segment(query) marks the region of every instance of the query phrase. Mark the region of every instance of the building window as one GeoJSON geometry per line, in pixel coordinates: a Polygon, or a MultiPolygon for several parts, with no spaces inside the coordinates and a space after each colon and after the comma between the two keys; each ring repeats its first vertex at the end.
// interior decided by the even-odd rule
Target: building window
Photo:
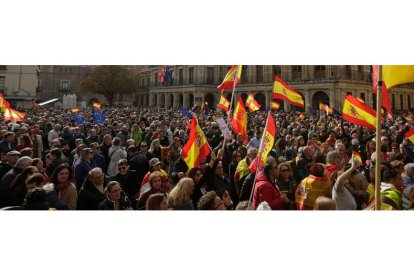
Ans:
{"type": "Polygon", "coordinates": [[[320,65],[318,65],[314,67],[315,71],[315,79],[325,79],[326,75],[326,66],[320,65]]]}
{"type": "Polygon", "coordinates": [[[0,76],[0,92],[3,93],[4,93],[5,87],[5,76],[0,76]]]}
{"type": "Polygon", "coordinates": [[[392,93],[391,98],[392,109],[393,109],[397,108],[395,106],[395,94],[393,94],[392,93]]]}
{"type": "Polygon", "coordinates": [[[5,65],[0,65],[0,70],[7,70],[7,66],[5,65]]]}
{"type": "Polygon", "coordinates": [[[274,76],[278,76],[281,77],[281,66],[277,65],[274,65],[273,68],[273,74],[274,76]]]}
{"type": "Polygon", "coordinates": [[[256,68],[256,82],[258,83],[263,82],[263,66],[261,65],[257,65],[256,68]]]}
{"type": "Polygon", "coordinates": [[[70,81],[68,80],[62,80],[61,83],[61,90],[65,91],[69,91],[70,89],[70,81]]]}
{"type": "Polygon", "coordinates": [[[188,82],[189,84],[193,84],[194,82],[194,67],[190,67],[189,69],[189,73],[188,82]]]}
{"type": "Polygon", "coordinates": [[[347,95],[352,95],[352,92],[346,92],[347,95]]]}
{"type": "Polygon", "coordinates": [[[183,85],[184,83],[184,69],[179,69],[179,85],[183,85]]]}
{"type": "Polygon", "coordinates": [[[352,70],[350,65],[346,65],[345,68],[345,77],[348,79],[350,79],[352,75],[352,70]]]}
{"type": "Polygon", "coordinates": [[[248,83],[248,72],[247,68],[249,68],[245,65],[243,66],[242,67],[242,72],[241,79],[241,83],[248,83]]]}
{"type": "Polygon", "coordinates": [[[147,78],[147,87],[150,87],[150,78],[147,78]]]}
{"type": "Polygon", "coordinates": [[[404,106],[403,101],[404,103],[403,99],[403,95],[401,94],[400,94],[400,109],[403,110],[404,110],[404,106]]]}
{"type": "Polygon", "coordinates": [[[360,93],[360,97],[365,103],[365,93],[360,93]]]}
{"type": "Polygon", "coordinates": [[[292,74],[292,79],[295,80],[301,80],[302,78],[302,66],[293,66],[292,71],[293,71],[292,74]]]}
{"type": "Polygon", "coordinates": [[[214,67],[207,67],[207,84],[214,84],[214,67]]]}

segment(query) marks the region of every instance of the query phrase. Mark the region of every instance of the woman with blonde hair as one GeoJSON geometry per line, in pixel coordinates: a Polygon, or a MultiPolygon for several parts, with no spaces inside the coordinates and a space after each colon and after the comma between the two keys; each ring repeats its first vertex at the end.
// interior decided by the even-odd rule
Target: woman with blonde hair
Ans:
{"type": "Polygon", "coordinates": [[[162,180],[163,176],[161,172],[157,171],[155,171],[151,173],[149,177],[149,181],[150,189],[140,195],[137,202],[136,209],[139,210],[144,210],[145,208],[146,203],[149,197],[153,194],[159,193],[161,192],[162,184],[162,180]]]}
{"type": "Polygon", "coordinates": [[[167,202],[170,209],[177,210],[192,210],[194,209],[192,203],[191,196],[193,192],[194,188],[194,180],[188,177],[183,177],[177,184],[169,193],[167,202]]]}

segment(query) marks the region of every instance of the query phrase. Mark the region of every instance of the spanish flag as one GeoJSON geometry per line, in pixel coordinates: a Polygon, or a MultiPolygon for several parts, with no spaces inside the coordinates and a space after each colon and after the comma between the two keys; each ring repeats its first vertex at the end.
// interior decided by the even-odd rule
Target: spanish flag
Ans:
{"type": "Polygon", "coordinates": [[[3,117],[4,120],[15,121],[22,121],[26,115],[26,114],[13,109],[8,107],[6,107],[4,112],[3,117]]]}
{"type": "Polygon", "coordinates": [[[222,109],[227,113],[229,112],[229,109],[230,103],[227,99],[223,94],[221,94],[220,103],[219,101],[218,107],[222,109]]]}
{"type": "MultiPolygon", "coordinates": [[[[385,109],[389,115],[391,118],[392,116],[392,112],[390,98],[387,88],[386,83],[383,79],[382,84],[382,105],[385,109]]],[[[374,65],[372,66],[373,72],[373,90],[375,94],[377,93],[378,79],[378,65],[374,65]]]]}
{"type": "Polygon", "coordinates": [[[0,93],[0,111],[3,112],[4,112],[6,108],[10,107],[10,106],[9,102],[5,99],[2,93],[0,93]]]}
{"type": "Polygon", "coordinates": [[[101,106],[101,104],[97,102],[93,102],[92,108],[93,107],[94,108],[98,108],[98,110],[101,106]]]}
{"type": "Polygon", "coordinates": [[[264,130],[264,134],[261,140],[258,152],[259,155],[253,161],[249,167],[250,171],[258,169],[258,170],[262,170],[265,163],[267,159],[268,155],[273,147],[276,135],[276,128],[274,119],[270,111],[268,114],[266,125],[266,129],[264,130]],[[260,157],[260,162],[258,162],[258,161],[260,157]]]}
{"type": "Polygon", "coordinates": [[[362,159],[359,153],[355,151],[352,152],[352,156],[351,160],[355,159],[358,160],[359,164],[360,167],[362,164],[362,159]]]}
{"type": "Polygon", "coordinates": [[[239,98],[235,108],[231,122],[232,129],[235,134],[241,134],[243,138],[243,143],[246,144],[247,142],[247,113],[244,106],[241,96],[239,96],[239,98]]]}
{"type": "Polygon", "coordinates": [[[222,83],[217,87],[219,91],[220,90],[231,90],[240,82],[242,70],[242,65],[235,65],[233,66],[232,66],[226,75],[222,83]]]}
{"type": "Polygon", "coordinates": [[[304,107],[304,102],[301,95],[296,91],[290,87],[277,76],[276,76],[274,81],[273,94],[272,98],[274,99],[278,99],[289,102],[290,104],[301,107],[304,107]]]}
{"type": "Polygon", "coordinates": [[[364,103],[366,102],[362,99],[358,97],[355,98],[362,103],[366,104],[364,103]]]}
{"type": "Polygon", "coordinates": [[[298,210],[313,210],[316,199],[320,196],[331,197],[331,190],[332,188],[328,177],[326,176],[321,177],[317,177],[313,175],[309,175],[309,176],[302,180],[299,184],[296,189],[295,196],[295,200],[298,210]]]}
{"type": "Polygon", "coordinates": [[[333,108],[328,106],[328,105],[325,104],[321,102],[319,104],[319,110],[322,111],[326,112],[328,116],[329,115],[332,115],[333,113],[333,108]]]}
{"type": "Polygon", "coordinates": [[[271,110],[279,110],[280,107],[280,103],[272,101],[271,102],[271,110]]]}
{"type": "Polygon", "coordinates": [[[343,110],[343,114],[342,115],[344,119],[356,125],[357,125],[373,129],[376,129],[376,118],[377,114],[376,111],[370,108],[364,104],[359,101],[351,95],[347,95],[345,99],[343,110]]]}
{"type": "Polygon", "coordinates": [[[249,94],[246,100],[245,104],[249,109],[250,112],[253,112],[259,110],[261,106],[254,98],[254,96],[252,92],[249,92],[249,94]]]}
{"type": "Polygon", "coordinates": [[[202,160],[204,160],[210,153],[210,148],[208,144],[207,140],[194,115],[192,118],[190,133],[190,136],[188,141],[182,149],[182,153],[181,156],[187,165],[189,169],[193,168],[198,167],[202,160]]]}
{"type": "Polygon", "coordinates": [[[408,139],[414,144],[414,128],[410,129],[409,131],[405,133],[405,137],[408,139]]]}
{"type": "Polygon", "coordinates": [[[382,79],[385,83],[388,89],[398,85],[407,83],[414,82],[414,65],[383,65],[382,68],[382,79]]]}

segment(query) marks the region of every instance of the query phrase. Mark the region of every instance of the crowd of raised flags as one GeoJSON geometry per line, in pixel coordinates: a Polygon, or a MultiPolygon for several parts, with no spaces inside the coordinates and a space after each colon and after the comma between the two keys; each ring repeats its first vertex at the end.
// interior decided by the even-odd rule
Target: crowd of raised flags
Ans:
{"type": "MultiPolygon", "coordinates": [[[[235,98],[237,87],[241,80],[242,65],[233,65],[225,76],[223,81],[217,88],[221,96],[217,107],[223,110],[221,121],[216,120],[220,112],[214,112],[204,99],[199,107],[188,110],[184,108],[180,109],[188,136],[179,153],[181,159],[189,170],[198,169],[217,151],[220,156],[225,147],[225,140],[230,139],[230,129],[233,134],[239,137],[242,145],[249,144],[249,149],[256,138],[257,156],[248,161],[244,159],[240,161],[234,171],[234,175],[229,175],[237,182],[252,174],[251,192],[248,207],[253,197],[256,202],[260,197],[255,189],[257,177],[261,178],[258,185],[263,185],[263,171],[269,172],[269,166],[274,167],[284,165],[278,160],[274,161],[270,158],[271,152],[279,147],[276,143],[278,133],[277,124],[281,124],[272,112],[280,109],[280,101],[299,107],[304,108],[305,104],[302,96],[279,77],[275,75],[272,93],[272,99],[264,107],[255,100],[253,92],[249,92],[247,98],[244,102],[242,97],[235,98]],[[212,148],[209,142],[212,134],[206,135],[205,122],[199,123],[199,119],[204,120],[211,112],[220,129],[224,139],[221,143],[222,149],[212,148]],[[256,114],[260,114],[263,123],[266,117],[264,128],[260,131],[255,127],[258,136],[249,141],[253,127],[250,121],[256,114]],[[232,90],[231,98],[227,99],[224,95],[225,90],[232,90]],[[257,112],[265,108],[267,113],[257,112]]],[[[376,130],[379,119],[385,122],[386,118],[379,118],[376,111],[366,105],[362,99],[347,95],[345,99],[341,114],[328,104],[319,102],[319,112],[315,115],[326,114],[321,116],[319,121],[329,118],[331,123],[340,118],[342,122],[347,121],[355,126],[360,126],[370,130],[376,130]]],[[[382,79],[381,89],[382,104],[390,120],[392,114],[389,104],[389,97],[387,89],[403,83],[414,82],[414,66],[386,66],[378,67],[374,66],[374,91],[379,91],[378,80],[382,79]],[[378,72],[382,72],[381,78],[378,77],[378,72]]],[[[329,190],[333,184],[330,179],[312,173],[312,168],[309,169],[310,174],[305,182],[299,181],[296,188],[296,208],[300,210],[313,209],[318,203],[319,198],[330,194],[329,190]]],[[[87,108],[81,110],[77,107],[70,109],[75,125],[85,125],[92,117],[92,122],[100,126],[107,126],[108,120],[108,109],[101,110],[101,103],[93,102],[91,114],[87,108]]],[[[0,94],[0,107],[4,121],[24,122],[26,114],[13,109],[4,97],[0,94]]],[[[294,149],[297,155],[290,164],[295,175],[300,172],[304,172],[305,167],[300,167],[301,161],[308,148],[316,147],[322,151],[323,145],[312,144],[310,135],[309,140],[310,146],[298,146],[294,149]]],[[[355,162],[359,167],[365,166],[364,161],[371,159],[371,155],[362,157],[360,151],[353,147],[350,153],[350,161],[353,167],[355,162]]],[[[172,78],[168,67],[159,66],[158,81],[162,83],[172,78]]],[[[280,197],[275,199],[284,202],[268,203],[272,206],[286,206],[287,202],[274,182],[275,188],[273,196],[280,197]]],[[[404,132],[404,137],[414,144],[414,128],[404,132]]],[[[410,158],[414,156],[411,145],[404,145],[410,158]]],[[[301,112],[296,118],[302,121],[306,119],[309,113],[301,112]]],[[[41,105],[33,106],[33,112],[41,111],[41,105]]],[[[327,139],[326,142],[331,149],[337,146],[327,139]]],[[[412,122],[414,118],[410,115],[403,118],[408,122],[412,122]]],[[[316,111],[311,110],[310,114],[314,117],[316,111]]],[[[163,151],[172,147],[164,145],[163,151]]],[[[150,172],[145,179],[150,182],[150,172]]],[[[377,191],[370,186],[371,191],[377,191]]]]}

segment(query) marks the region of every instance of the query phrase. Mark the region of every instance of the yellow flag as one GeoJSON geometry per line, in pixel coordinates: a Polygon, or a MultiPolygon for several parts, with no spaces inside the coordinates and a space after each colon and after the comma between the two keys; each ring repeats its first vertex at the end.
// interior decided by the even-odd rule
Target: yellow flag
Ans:
{"type": "Polygon", "coordinates": [[[406,83],[414,82],[414,65],[383,65],[382,68],[382,75],[383,81],[384,81],[387,88],[388,89],[395,86],[406,83]]]}

